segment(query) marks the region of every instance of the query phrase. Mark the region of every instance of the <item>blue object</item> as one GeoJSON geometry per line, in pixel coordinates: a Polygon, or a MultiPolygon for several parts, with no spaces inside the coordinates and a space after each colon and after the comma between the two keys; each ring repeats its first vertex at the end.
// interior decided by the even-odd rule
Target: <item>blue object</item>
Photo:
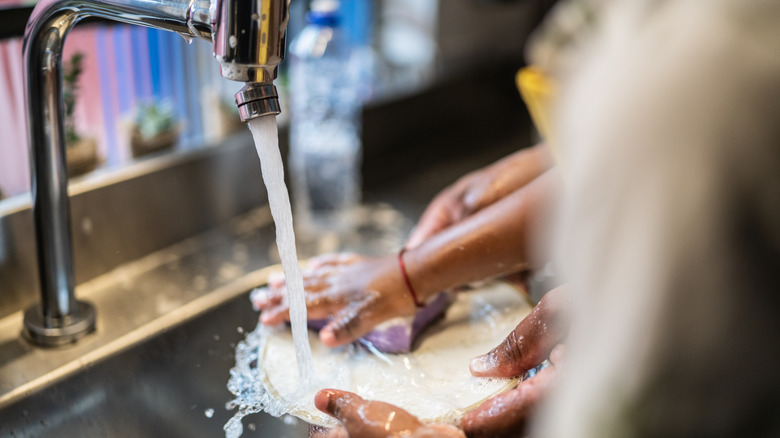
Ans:
{"type": "Polygon", "coordinates": [[[302,234],[350,229],[351,213],[360,202],[361,122],[360,80],[359,70],[354,63],[353,48],[345,31],[339,25],[338,14],[332,2],[309,13],[308,23],[291,44],[289,61],[290,75],[290,145],[289,160],[296,220],[302,234]]]}
{"type": "Polygon", "coordinates": [[[338,11],[309,11],[306,16],[307,23],[323,26],[338,26],[340,23],[340,17],[338,11]]]}

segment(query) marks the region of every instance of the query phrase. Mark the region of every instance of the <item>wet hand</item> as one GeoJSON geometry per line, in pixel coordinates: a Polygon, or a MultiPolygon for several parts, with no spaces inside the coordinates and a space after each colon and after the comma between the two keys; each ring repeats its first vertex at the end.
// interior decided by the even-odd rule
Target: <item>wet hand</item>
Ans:
{"type": "Polygon", "coordinates": [[[535,367],[548,358],[554,347],[563,341],[568,331],[568,319],[567,314],[571,303],[564,285],[547,293],[532,310],[505,339],[502,343],[486,354],[472,359],[470,366],[472,375],[480,377],[513,377],[521,375],[530,369],[535,367]]]}
{"type": "Polygon", "coordinates": [[[516,436],[524,430],[530,416],[543,397],[555,383],[558,371],[562,363],[564,348],[562,343],[568,331],[568,319],[566,314],[570,303],[565,287],[559,287],[547,293],[543,298],[506,338],[503,342],[486,354],[473,359],[469,367],[473,375],[484,377],[513,377],[518,376],[535,367],[548,358],[553,365],[541,371],[535,376],[520,383],[517,388],[498,395],[488,400],[476,409],[468,413],[462,421],[461,426],[468,436],[516,436]]]}
{"type": "Polygon", "coordinates": [[[428,206],[408,239],[406,247],[410,249],[416,247],[433,235],[459,222],[465,218],[526,185],[550,167],[551,160],[545,146],[539,145],[513,154],[485,168],[467,174],[438,194],[428,206]]]}
{"type": "Polygon", "coordinates": [[[521,382],[516,388],[493,397],[489,399],[475,409],[467,413],[462,420],[460,426],[470,438],[489,437],[494,438],[523,436],[526,431],[527,425],[536,408],[544,397],[554,386],[558,379],[558,374],[562,366],[563,346],[559,345],[553,349],[549,358],[552,365],[544,369],[534,376],[521,382]]]}
{"type": "Polygon", "coordinates": [[[408,412],[396,406],[383,402],[365,400],[354,393],[333,389],[325,389],[318,392],[315,397],[315,404],[318,409],[334,417],[341,423],[341,427],[326,430],[318,429],[314,430],[311,435],[317,437],[356,437],[375,438],[396,437],[400,436],[413,438],[434,437],[451,437],[464,438],[463,433],[453,426],[438,424],[425,425],[408,412]]]}
{"type": "MultiPolygon", "coordinates": [[[[309,319],[331,319],[320,332],[320,338],[324,345],[333,347],[351,342],[372,330],[377,324],[393,317],[414,315],[416,308],[399,270],[396,257],[373,258],[352,254],[330,254],[314,258],[303,268],[303,278],[309,319]]],[[[256,308],[262,311],[261,322],[268,325],[275,325],[289,320],[289,308],[286,297],[286,286],[283,276],[276,275],[269,279],[268,286],[253,293],[252,300],[256,308]]]]}

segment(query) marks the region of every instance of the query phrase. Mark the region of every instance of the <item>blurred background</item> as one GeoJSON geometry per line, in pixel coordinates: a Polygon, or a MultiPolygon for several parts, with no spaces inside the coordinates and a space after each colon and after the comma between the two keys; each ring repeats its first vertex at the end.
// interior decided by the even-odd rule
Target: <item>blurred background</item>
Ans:
{"type": "MultiPolygon", "coordinates": [[[[172,131],[166,144],[152,151],[183,151],[219,144],[220,140],[239,129],[233,103],[233,95],[241,85],[220,78],[209,43],[200,40],[188,41],[174,33],[128,25],[87,20],[76,27],[67,38],[64,55],[66,75],[75,58],[81,61],[72,83],[76,90],[69,118],[77,138],[90,145],[82,155],[92,155],[73,165],[71,176],[84,175],[96,170],[104,172],[126,166],[147,153],[132,147],[133,131],[139,125],[148,131],[172,131]]],[[[342,26],[361,55],[356,58],[364,80],[360,98],[367,104],[398,99],[420,92],[450,78],[490,70],[497,65],[520,67],[523,63],[523,45],[526,37],[553,2],[548,0],[381,0],[343,0],[341,4],[342,26]]],[[[30,185],[24,103],[24,83],[21,52],[24,25],[35,2],[0,0],[0,101],[4,102],[0,109],[0,189],[6,198],[28,192],[30,185]]],[[[292,0],[288,45],[305,25],[304,15],[311,2],[292,0]]],[[[288,63],[283,63],[277,84],[286,95],[288,63]]],[[[288,113],[283,101],[282,125],[288,113]]],[[[482,80],[492,80],[488,74],[482,80]]]]}

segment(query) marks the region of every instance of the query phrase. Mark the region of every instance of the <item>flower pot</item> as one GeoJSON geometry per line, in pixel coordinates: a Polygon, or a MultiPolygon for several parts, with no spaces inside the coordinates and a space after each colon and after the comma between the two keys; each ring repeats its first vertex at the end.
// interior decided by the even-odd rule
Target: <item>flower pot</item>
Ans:
{"type": "Polygon", "coordinates": [[[79,176],[90,172],[96,168],[98,163],[97,150],[97,141],[93,138],[83,138],[78,141],[73,143],[68,143],[66,150],[66,155],[67,169],[69,177],[79,176]]]}
{"type": "Polygon", "coordinates": [[[149,154],[169,149],[176,143],[181,129],[179,125],[175,126],[171,129],[160,133],[150,138],[144,138],[139,130],[137,125],[134,125],[131,130],[131,145],[132,157],[137,158],[149,154]]]}

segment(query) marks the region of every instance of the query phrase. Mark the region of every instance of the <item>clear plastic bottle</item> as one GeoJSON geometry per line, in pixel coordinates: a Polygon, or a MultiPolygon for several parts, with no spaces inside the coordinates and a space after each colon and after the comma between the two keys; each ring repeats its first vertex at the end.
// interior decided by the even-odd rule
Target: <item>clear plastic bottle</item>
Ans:
{"type": "Polygon", "coordinates": [[[307,17],[308,23],[292,43],[290,49],[290,152],[291,182],[293,188],[296,224],[303,232],[338,231],[348,229],[352,224],[352,212],[360,202],[361,118],[360,86],[356,67],[353,62],[352,49],[345,33],[339,26],[338,2],[318,0],[312,3],[312,8],[307,17]]]}

